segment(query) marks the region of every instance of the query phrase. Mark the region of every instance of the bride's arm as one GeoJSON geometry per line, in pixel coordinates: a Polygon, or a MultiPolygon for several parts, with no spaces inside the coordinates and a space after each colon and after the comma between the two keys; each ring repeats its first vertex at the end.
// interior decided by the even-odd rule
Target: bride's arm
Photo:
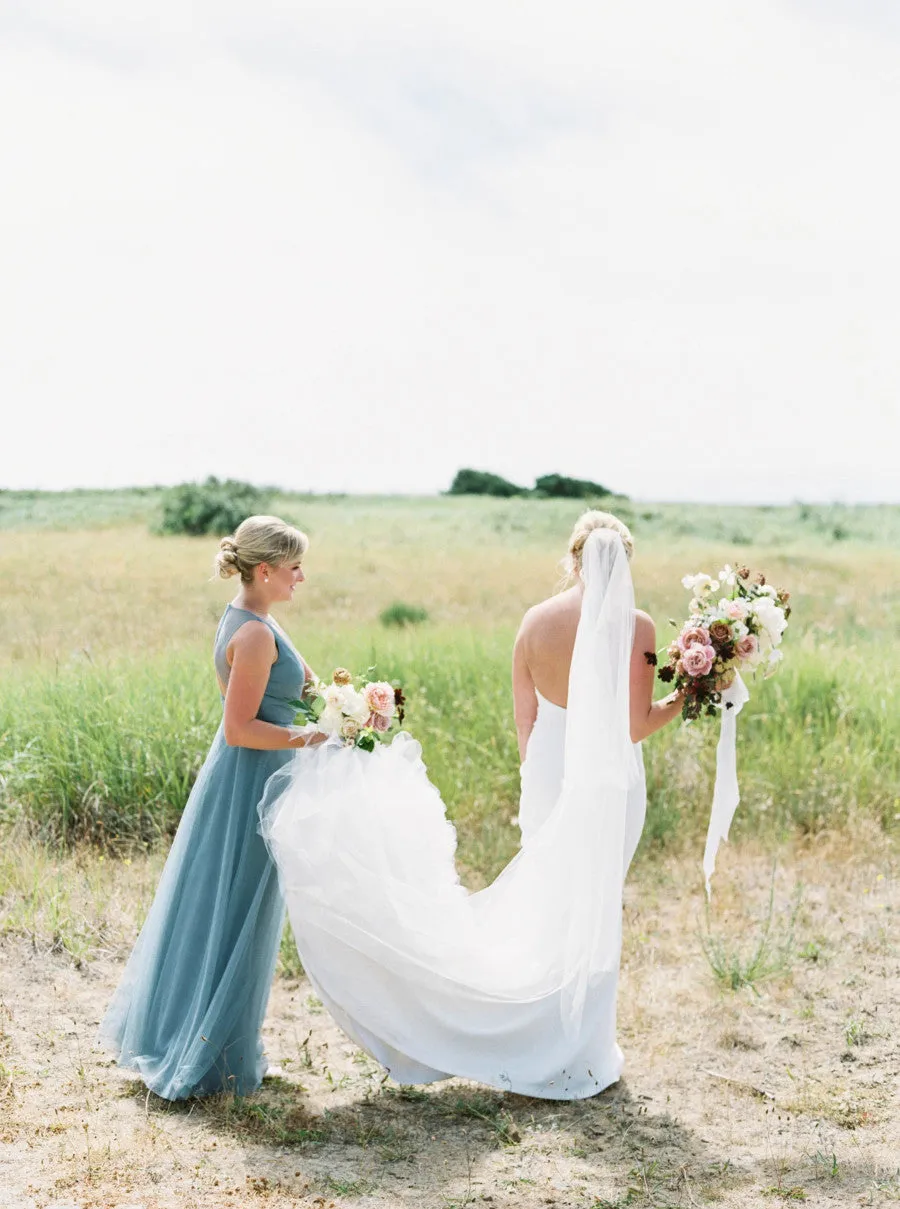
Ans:
{"type": "Polygon", "coordinates": [[[514,713],[518,742],[520,760],[524,761],[528,742],[537,716],[537,699],[533,681],[525,655],[523,638],[521,629],[514,644],[512,668],[512,678],[514,713]]]}
{"type": "MultiPolygon", "coordinates": [[[[277,654],[274,638],[268,627],[261,622],[249,622],[240,627],[232,641],[232,663],[225,696],[224,715],[224,737],[228,745],[261,750],[276,750],[306,746],[310,736],[298,735],[297,729],[266,722],[256,717],[267,685],[271,667],[277,654]]],[[[321,738],[313,735],[313,741],[321,738]]]]}
{"type": "Polygon", "coordinates": [[[645,613],[637,610],[630,671],[630,726],[632,743],[640,742],[660,729],[680,714],[683,702],[683,695],[679,690],[654,703],[652,699],[656,664],[647,660],[647,655],[655,654],[656,635],[653,620],[645,613]]]}

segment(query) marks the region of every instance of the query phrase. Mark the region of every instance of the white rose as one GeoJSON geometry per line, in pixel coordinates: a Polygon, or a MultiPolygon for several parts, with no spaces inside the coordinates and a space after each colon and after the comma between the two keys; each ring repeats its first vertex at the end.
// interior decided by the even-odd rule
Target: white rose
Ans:
{"type": "Polygon", "coordinates": [[[343,724],[344,719],[341,709],[330,706],[326,706],[318,721],[318,728],[320,732],[329,735],[334,734],[339,732],[343,724]]]}
{"type": "Polygon", "coordinates": [[[325,701],[327,710],[340,712],[343,708],[344,694],[344,687],[332,683],[324,687],[321,694],[325,701]]]}
{"type": "Polygon", "coordinates": [[[348,685],[344,690],[343,710],[346,715],[360,725],[364,724],[368,719],[370,712],[368,705],[363,695],[348,685]]]}
{"type": "Polygon", "coordinates": [[[780,642],[782,634],[787,624],[784,610],[767,599],[761,599],[755,603],[754,611],[758,620],[770,638],[772,645],[776,645],[780,642]]]}

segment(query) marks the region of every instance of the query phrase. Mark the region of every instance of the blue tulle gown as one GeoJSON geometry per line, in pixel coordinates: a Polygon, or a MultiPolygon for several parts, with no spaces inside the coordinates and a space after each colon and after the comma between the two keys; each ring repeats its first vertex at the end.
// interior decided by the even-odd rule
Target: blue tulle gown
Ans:
{"type": "MultiPolygon", "coordinates": [[[[285,916],[276,871],[258,831],[257,805],[268,777],[292,757],[289,750],[265,751],[227,746],[221,724],[187,803],[151,908],[100,1029],[99,1042],[113,1050],[122,1066],[138,1071],[148,1088],[170,1101],[226,1091],[244,1095],[258,1088],[266,1069],[260,1036],[285,916]]],[[[301,694],[306,672],[302,658],[276,627],[271,625],[278,649],[257,718],[288,726],[296,713],[290,702],[301,694]]],[[[222,685],[228,682],[227,646],[239,627],[259,616],[229,604],[220,622],[215,640],[215,666],[222,685]]]]}

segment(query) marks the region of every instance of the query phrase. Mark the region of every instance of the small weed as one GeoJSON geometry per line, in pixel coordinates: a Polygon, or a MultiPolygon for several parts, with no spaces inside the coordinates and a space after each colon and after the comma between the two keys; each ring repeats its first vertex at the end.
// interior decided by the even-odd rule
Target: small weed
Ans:
{"type": "Polygon", "coordinates": [[[710,924],[708,903],[706,907],[706,930],[700,932],[701,948],[716,979],[729,990],[735,991],[746,985],[755,991],[757,983],[770,978],[787,974],[790,969],[794,952],[794,929],[802,898],[802,887],[797,885],[786,919],[779,921],[774,917],[774,893],[775,869],[774,864],[766,913],[762,921],[759,935],[749,947],[735,945],[721,935],[713,933],[710,924]]]}
{"type": "Polygon", "coordinates": [[[338,1179],[328,1174],[323,1181],[323,1186],[328,1192],[344,1196],[360,1196],[372,1190],[372,1185],[367,1181],[361,1179],[353,1180],[338,1179]]]}
{"type": "Polygon", "coordinates": [[[815,1169],[818,1176],[833,1179],[838,1178],[840,1171],[839,1164],[834,1151],[830,1156],[826,1155],[821,1152],[817,1152],[812,1160],[815,1169]]]}
{"type": "Polygon", "coordinates": [[[820,959],[822,955],[822,946],[817,940],[809,940],[799,951],[799,955],[801,959],[813,963],[817,963],[820,959]]]}
{"type": "Polygon", "coordinates": [[[856,1017],[851,1017],[848,1021],[845,1027],[844,1034],[847,1046],[861,1046],[867,1043],[871,1039],[871,1035],[867,1030],[863,1021],[856,1017]]]}
{"type": "Polygon", "coordinates": [[[871,1184],[872,1190],[881,1194],[891,1201],[900,1201],[900,1167],[896,1172],[892,1174],[877,1175],[871,1184]]]}
{"type": "Polygon", "coordinates": [[[777,1186],[771,1186],[761,1190],[762,1195],[781,1199],[785,1201],[805,1201],[807,1198],[806,1190],[798,1185],[786,1188],[777,1186]]]}

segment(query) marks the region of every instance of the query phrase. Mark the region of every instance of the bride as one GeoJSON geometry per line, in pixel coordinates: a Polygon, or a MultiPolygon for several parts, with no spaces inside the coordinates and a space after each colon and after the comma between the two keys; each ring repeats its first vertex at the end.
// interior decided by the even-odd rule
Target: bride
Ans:
{"type": "Polygon", "coordinates": [[[515,717],[522,757],[521,850],[490,886],[472,895],[460,884],[454,862],[456,835],[436,789],[428,780],[419,744],[403,732],[370,753],[333,742],[304,749],[270,779],[260,806],[261,830],[277,865],[299,952],[317,994],[349,1037],[381,1063],[396,1081],[412,1085],[459,1075],[503,1090],[550,1099],[577,1099],[595,1094],[619,1078],[623,1061],[615,1030],[623,882],[643,824],[646,793],[639,742],[680,713],[680,695],[652,704],[654,633],[652,619],[635,609],[629,561],[634,546],[627,526],[609,514],[590,510],[577,521],[569,547],[574,584],[527,612],[517,638],[513,662],[515,717]]]}

